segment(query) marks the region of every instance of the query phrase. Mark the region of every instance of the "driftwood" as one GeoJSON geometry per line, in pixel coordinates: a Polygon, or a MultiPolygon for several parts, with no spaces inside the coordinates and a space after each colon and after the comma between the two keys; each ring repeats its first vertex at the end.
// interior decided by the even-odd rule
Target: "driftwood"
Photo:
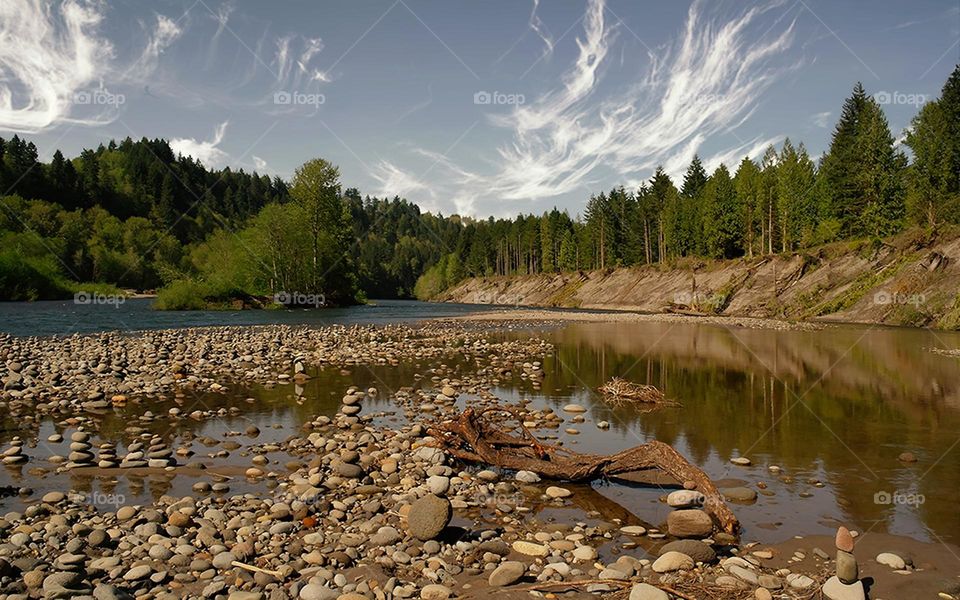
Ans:
{"type": "Polygon", "coordinates": [[[610,455],[581,454],[559,446],[545,443],[539,440],[524,426],[522,417],[510,409],[502,407],[490,407],[477,411],[469,407],[453,419],[432,424],[427,431],[437,440],[435,446],[455,457],[470,462],[488,464],[512,470],[528,470],[552,479],[572,481],[587,481],[618,476],[622,474],[658,468],[680,483],[693,482],[698,490],[706,496],[704,507],[720,530],[730,534],[737,534],[739,523],[708,476],[669,445],[658,441],[653,441],[610,455]],[[508,414],[519,423],[519,429],[505,428],[489,414],[508,414]]]}
{"type": "Polygon", "coordinates": [[[656,387],[652,385],[634,383],[618,377],[615,377],[597,389],[604,401],[611,404],[618,404],[639,403],[655,405],[668,405],[673,406],[678,403],[666,399],[664,393],[656,387]]]}

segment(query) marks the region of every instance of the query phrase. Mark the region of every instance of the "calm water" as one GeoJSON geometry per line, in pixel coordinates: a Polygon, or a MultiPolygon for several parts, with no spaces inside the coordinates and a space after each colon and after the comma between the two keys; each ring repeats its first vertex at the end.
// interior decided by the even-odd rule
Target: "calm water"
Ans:
{"type": "MultiPolygon", "coordinates": [[[[671,444],[725,485],[766,486],[756,504],[735,507],[748,539],[775,543],[795,534],[830,533],[841,522],[865,532],[889,532],[927,540],[960,543],[960,360],[931,350],[960,348],[960,335],[920,330],[842,326],[813,332],[752,330],[705,325],[597,323],[576,323],[555,329],[498,335],[539,335],[556,343],[556,351],[544,361],[546,376],[539,390],[519,378],[494,391],[507,402],[527,398],[536,407],[561,407],[573,401],[589,407],[578,436],[557,432],[562,442],[579,451],[611,453],[654,438],[671,444]],[[606,406],[592,391],[614,375],[657,386],[683,406],[648,412],[606,406]],[[728,459],[745,454],[753,460],[751,467],[732,466],[728,459]],[[908,465],[896,459],[904,451],[914,452],[919,461],[908,465]],[[610,421],[610,431],[596,429],[599,420],[610,421]],[[773,464],[783,469],[778,476],[767,468],[773,464]]],[[[208,457],[220,449],[184,439],[184,433],[230,441],[225,434],[255,424],[262,430],[258,442],[277,441],[295,434],[302,423],[318,414],[332,414],[344,389],[353,384],[388,391],[403,386],[429,385],[429,364],[409,364],[398,367],[358,367],[352,371],[320,370],[306,386],[280,385],[273,388],[233,389],[229,394],[174,398],[185,412],[203,407],[240,406],[243,414],[200,422],[162,418],[147,427],[166,436],[174,446],[187,445],[212,466],[249,466],[250,456],[208,457]]],[[[20,432],[39,442],[27,451],[33,458],[23,470],[0,470],[0,484],[27,484],[38,490],[71,488],[124,494],[128,503],[170,492],[186,494],[196,480],[193,476],[89,479],[71,475],[32,476],[28,470],[46,464],[42,457],[67,451],[42,442],[58,427],[45,421],[38,431],[20,432]]],[[[661,489],[599,482],[573,496],[583,508],[596,508],[609,515],[659,526],[666,518],[661,489]]],[[[381,306],[346,309],[347,322],[385,322],[468,312],[477,307],[388,302],[381,306]]],[[[179,315],[178,324],[246,323],[243,319],[295,319],[300,313],[199,313],[184,321],[183,313],[145,313],[147,320],[127,324],[128,328],[160,327],[179,315]]],[[[125,426],[146,408],[165,415],[168,401],[103,415],[100,438],[123,443],[125,426]]],[[[393,410],[386,400],[365,403],[364,412],[393,410]]],[[[2,441],[15,434],[19,424],[2,419],[2,441]]],[[[272,452],[270,468],[280,471],[289,456],[272,452]]],[[[233,492],[256,488],[238,476],[230,482],[233,492]]],[[[465,372],[471,365],[452,364],[453,369],[465,372]]],[[[0,506],[16,505],[17,499],[6,499],[0,506]]],[[[45,328],[55,328],[52,315],[45,328]]]]}
{"type": "Polygon", "coordinates": [[[72,301],[0,302],[0,331],[19,336],[65,335],[115,330],[124,331],[186,327],[275,324],[308,325],[393,323],[462,315],[495,308],[488,305],[438,304],[399,300],[373,300],[369,305],[341,308],[282,310],[191,311],[158,311],[151,308],[152,298],[127,299],[122,304],[77,304],[72,301]]]}

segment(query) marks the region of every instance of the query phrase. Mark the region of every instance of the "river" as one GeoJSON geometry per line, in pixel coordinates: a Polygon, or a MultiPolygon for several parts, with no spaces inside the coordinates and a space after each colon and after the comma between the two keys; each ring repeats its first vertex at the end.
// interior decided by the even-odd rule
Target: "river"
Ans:
{"type": "MultiPolygon", "coordinates": [[[[555,351],[544,360],[545,377],[539,387],[520,379],[492,391],[506,401],[529,399],[534,407],[561,408],[572,401],[587,406],[586,421],[577,436],[558,431],[559,439],[575,450],[608,453],[653,439],[671,444],[723,485],[744,485],[761,491],[757,502],[737,509],[748,539],[776,542],[798,534],[831,533],[840,522],[867,532],[903,534],[923,541],[960,543],[960,512],[957,508],[960,469],[960,359],[934,351],[960,347],[960,334],[911,329],[842,325],[815,331],[752,329],[703,324],[577,322],[555,327],[503,331],[494,335],[543,337],[555,343],[555,351]],[[612,376],[656,385],[681,406],[646,412],[629,407],[610,408],[593,391],[612,376]],[[736,456],[748,456],[753,464],[746,468],[729,463],[736,456]],[[897,460],[902,452],[914,453],[916,463],[897,460]],[[603,419],[612,424],[608,431],[594,425],[603,419]]],[[[207,325],[391,323],[467,314],[490,307],[387,301],[368,306],[324,311],[154,312],[145,300],[133,300],[115,309],[58,303],[0,304],[2,330],[18,335],[46,335],[121,329],[126,330],[207,325]]],[[[333,414],[346,386],[377,387],[385,393],[403,386],[430,385],[429,377],[415,377],[435,365],[414,364],[318,370],[307,384],[246,388],[200,399],[205,407],[240,407],[239,413],[205,421],[182,420],[173,431],[163,419],[146,427],[169,433],[172,445],[187,444],[200,458],[210,453],[200,442],[205,435],[216,439],[254,424],[262,431],[260,443],[285,439],[315,414],[333,414]]],[[[34,477],[29,471],[0,470],[0,484],[30,485],[37,491],[62,488],[119,493],[132,502],[170,492],[188,494],[194,477],[84,479],[69,474],[34,477]]],[[[596,483],[595,490],[643,520],[656,524],[660,521],[662,490],[615,483],[596,483]]],[[[48,419],[27,433],[3,416],[0,442],[18,434],[27,438],[33,466],[53,452],[43,440],[63,428],[48,419]]],[[[122,444],[124,427],[147,408],[162,415],[169,403],[159,401],[103,414],[99,437],[122,444]]],[[[390,410],[388,400],[380,399],[369,410],[390,410]]],[[[178,398],[177,403],[189,412],[191,399],[178,398]]],[[[233,491],[255,490],[239,481],[233,491]]],[[[17,498],[7,498],[0,505],[16,506],[17,498]]]]}

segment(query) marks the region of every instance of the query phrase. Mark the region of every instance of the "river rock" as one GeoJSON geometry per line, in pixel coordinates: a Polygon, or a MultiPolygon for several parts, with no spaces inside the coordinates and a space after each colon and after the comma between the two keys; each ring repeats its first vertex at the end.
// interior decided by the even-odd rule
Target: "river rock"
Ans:
{"type": "Polygon", "coordinates": [[[693,559],[687,555],[676,551],[672,551],[663,554],[653,562],[652,569],[658,573],[666,573],[681,570],[688,570],[694,567],[693,559]]]}
{"type": "Polygon", "coordinates": [[[705,543],[698,540],[676,540],[665,545],[660,549],[660,554],[673,551],[682,553],[692,558],[695,562],[708,563],[712,563],[716,558],[716,554],[712,547],[705,543]]]}
{"type": "Polygon", "coordinates": [[[710,517],[706,512],[696,509],[685,509],[676,511],[669,513],[667,522],[669,534],[676,537],[685,538],[707,537],[712,533],[713,527],[713,523],[710,517]]]}
{"type": "Polygon", "coordinates": [[[737,487],[722,488],[718,490],[726,501],[748,503],[755,502],[758,496],[756,491],[750,488],[739,486],[737,487]]]}
{"type": "Polygon", "coordinates": [[[668,594],[662,590],[656,587],[646,583],[638,583],[633,586],[630,593],[629,600],[669,600],[668,594]]]}
{"type": "Polygon", "coordinates": [[[515,551],[528,556],[543,557],[547,556],[550,552],[549,548],[546,546],[522,540],[513,542],[512,546],[515,551]]]}
{"type": "Polygon", "coordinates": [[[667,497],[667,505],[674,508],[691,508],[701,506],[705,501],[705,496],[700,492],[692,490],[677,490],[670,493],[667,497]]]}
{"type": "Polygon", "coordinates": [[[588,410],[580,404],[572,403],[564,406],[562,410],[566,412],[577,413],[584,413],[588,410]]]}
{"type": "Polygon", "coordinates": [[[837,550],[836,571],[838,579],[845,584],[854,584],[858,579],[858,565],[856,559],[852,553],[839,550],[837,550]]]}
{"type": "Polygon", "coordinates": [[[436,539],[449,523],[452,517],[452,507],[450,501],[432,494],[430,494],[413,503],[408,516],[408,532],[421,541],[436,539]]]}
{"type": "Polygon", "coordinates": [[[823,594],[830,600],[866,600],[865,591],[862,582],[858,581],[852,584],[845,584],[838,579],[838,577],[834,576],[827,580],[822,588],[823,594]]]}
{"type": "Polygon", "coordinates": [[[887,566],[895,570],[906,569],[906,564],[904,559],[897,555],[892,553],[879,553],[875,559],[877,563],[887,566]]]}
{"type": "Polygon", "coordinates": [[[526,572],[526,566],[523,562],[517,561],[506,561],[499,565],[489,576],[488,581],[489,585],[495,587],[501,587],[510,585],[521,579],[526,572]]]}
{"type": "Polygon", "coordinates": [[[845,526],[840,526],[837,531],[835,538],[835,547],[839,550],[850,553],[852,553],[854,549],[854,539],[850,531],[845,526]]]}
{"type": "Polygon", "coordinates": [[[437,584],[430,584],[423,587],[420,594],[421,600],[447,600],[452,593],[451,589],[443,585],[437,584]]]}
{"type": "Polygon", "coordinates": [[[545,493],[549,497],[555,499],[565,498],[570,496],[574,493],[565,488],[555,486],[551,486],[546,489],[545,493]]]}

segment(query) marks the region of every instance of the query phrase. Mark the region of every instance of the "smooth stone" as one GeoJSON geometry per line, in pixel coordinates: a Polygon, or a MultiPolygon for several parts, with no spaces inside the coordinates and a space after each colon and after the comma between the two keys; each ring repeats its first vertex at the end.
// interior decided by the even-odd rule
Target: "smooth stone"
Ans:
{"type": "Polygon", "coordinates": [[[444,494],[450,489],[450,479],[447,477],[435,475],[428,478],[427,482],[427,486],[431,493],[439,496],[444,494]]]}
{"type": "Polygon", "coordinates": [[[452,507],[449,500],[430,494],[414,502],[407,517],[407,527],[410,534],[422,541],[436,539],[449,523],[452,517],[452,507]]]}
{"type": "Polygon", "coordinates": [[[838,550],[836,561],[836,575],[841,582],[845,584],[853,584],[858,580],[859,572],[858,565],[855,557],[852,553],[838,550]]]}
{"type": "Polygon", "coordinates": [[[541,477],[536,473],[529,471],[521,470],[516,473],[515,479],[523,483],[536,483],[541,481],[541,477]]]}
{"type": "Polygon", "coordinates": [[[580,404],[572,403],[564,406],[562,410],[566,412],[579,413],[584,413],[588,410],[580,404]]]}
{"type": "Polygon", "coordinates": [[[718,490],[725,500],[735,502],[753,502],[757,500],[758,496],[757,492],[750,488],[740,486],[736,487],[722,488],[718,490]]]}
{"type": "Polygon", "coordinates": [[[60,502],[64,500],[66,496],[63,492],[55,491],[51,491],[44,495],[41,500],[45,503],[54,504],[60,502]]]}
{"type": "Polygon", "coordinates": [[[906,569],[906,562],[898,555],[891,553],[879,553],[875,559],[877,563],[887,566],[895,570],[906,569]]]}
{"type": "Polygon", "coordinates": [[[300,589],[299,596],[300,600],[335,600],[339,595],[337,591],[326,586],[315,583],[309,583],[300,589]]]}
{"type": "Polygon", "coordinates": [[[123,575],[123,579],[127,581],[138,581],[147,578],[152,572],[151,566],[145,565],[140,565],[131,568],[123,575]]]}
{"type": "Polygon", "coordinates": [[[789,586],[795,589],[807,589],[816,583],[815,580],[807,576],[801,574],[791,573],[786,576],[786,580],[789,586]]]}
{"type": "Polygon", "coordinates": [[[654,561],[652,567],[655,572],[660,573],[666,573],[679,570],[688,570],[694,567],[693,559],[685,554],[673,551],[674,552],[668,552],[662,555],[654,561]]]}
{"type": "Polygon", "coordinates": [[[825,582],[822,588],[823,594],[831,600],[865,600],[866,597],[862,582],[858,581],[853,584],[844,584],[835,575],[825,582]]]}
{"type": "Polygon", "coordinates": [[[701,492],[690,490],[677,490],[670,493],[667,497],[667,505],[674,508],[691,508],[700,506],[704,503],[706,498],[701,492]]]}
{"type": "Polygon", "coordinates": [[[549,486],[545,492],[547,496],[554,499],[565,498],[570,496],[574,493],[565,488],[554,486],[549,486]]]}
{"type": "Polygon", "coordinates": [[[585,562],[595,560],[598,555],[596,549],[590,546],[580,546],[575,548],[572,553],[575,560],[579,562],[585,562]]]}
{"type": "Polygon", "coordinates": [[[421,600],[447,600],[452,593],[451,589],[443,585],[437,584],[430,584],[423,587],[420,594],[421,600]]]}
{"type": "Polygon", "coordinates": [[[752,464],[750,459],[745,457],[736,457],[729,459],[731,463],[741,466],[748,466],[752,464]]]}
{"type": "Polygon", "coordinates": [[[726,569],[734,576],[753,585],[759,585],[759,581],[757,573],[750,569],[737,565],[731,565],[726,569]]]}
{"type": "Polygon", "coordinates": [[[840,526],[837,531],[835,539],[835,545],[837,549],[845,552],[852,553],[854,549],[854,540],[850,531],[845,526],[840,526]]]}
{"type": "Polygon", "coordinates": [[[647,531],[645,527],[641,526],[625,526],[620,528],[620,531],[625,534],[633,536],[640,536],[644,535],[647,531]]]}
{"type": "Polygon", "coordinates": [[[549,547],[538,544],[521,540],[513,542],[512,546],[514,550],[521,554],[529,556],[542,557],[547,556],[550,552],[549,547]]]}
{"type": "Polygon", "coordinates": [[[672,551],[680,552],[692,558],[695,562],[708,563],[712,563],[716,558],[716,554],[712,547],[705,543],[698,540],[678,540],[669,543],[663,546],[660,551],[661,554],[672,551]]]}
{"type": "Polygon", "coordinates": [[[713,523],[711,518],[706,512],[696,509],[685,509],[672,512],[668,515],[667,523],[669,534],[679,538],[700,538],[709,536],[713,530],[713,523]]]}
{"type": "Polygon", "coordinates": [[[662,590],[652,585],[645,583],[638,583],[632,587],[629,597],[629,600],[669,600],[668,594],[662,590]]]}

